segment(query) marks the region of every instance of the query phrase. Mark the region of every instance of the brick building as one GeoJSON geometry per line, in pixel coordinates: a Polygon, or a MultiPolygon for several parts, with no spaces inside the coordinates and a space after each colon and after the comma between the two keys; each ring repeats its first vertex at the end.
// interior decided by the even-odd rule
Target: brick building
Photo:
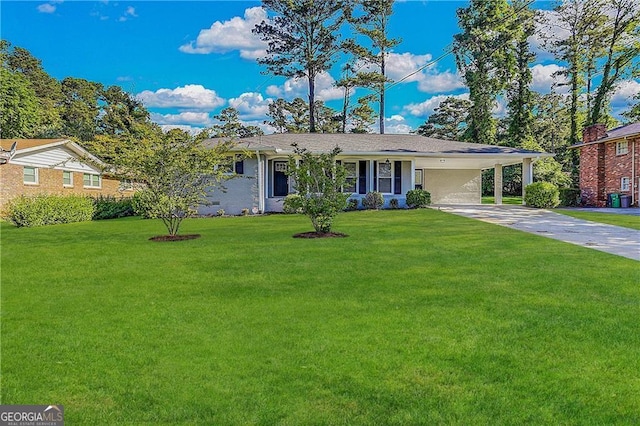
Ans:
{"type": "Polygon", "coordinates": [[[79,145],[67,139],[0,139],[0,146],[3,150],[0,165],[0,213],[12,198],[22,195],[51,194],[79,194],[91,196],[105,195],[122,196],[131,196],[133,191],[122,185],[120,181],[103,175],[100,169],[102,162],[79,145]],[[15,143],[15,151],[10,156],[11,147],[15,143]]]}
{"type": "Polygon", "coordinates": [[[639,179],[640,163],[640,123],[633,123],[607,131],[605,125],[598,124],[585,128],[583,132],[583,143],[571,147],[579,149],[580,161],[580,183],[581,197],[584,204],[592,206],[602,207],[606,206],[608,194],[616,193],[631,196],[631,205],[638,205],[640,183],[639,179]]]}

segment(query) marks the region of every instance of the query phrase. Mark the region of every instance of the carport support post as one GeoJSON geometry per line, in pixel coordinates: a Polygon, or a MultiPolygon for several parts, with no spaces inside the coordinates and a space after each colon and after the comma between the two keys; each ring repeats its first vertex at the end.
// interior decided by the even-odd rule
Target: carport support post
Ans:
{"type": "Polygon", "coordinates": [[[502,205],[503,185],[503,170],[501,164],[496,164],[494,167],[494,204],[498,205],[502,205]]]}
{"type": "Polygon", "coordinates": [[[526,186],[533,183],[533,166],[531,158],[524,158],[522,165],[522,204],[525,205],[526,186]]]}

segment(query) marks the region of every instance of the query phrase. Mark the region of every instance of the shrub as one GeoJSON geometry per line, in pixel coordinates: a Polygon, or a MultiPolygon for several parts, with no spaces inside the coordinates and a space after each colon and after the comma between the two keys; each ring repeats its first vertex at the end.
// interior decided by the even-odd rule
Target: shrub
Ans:
{"type": "Polygon", "coordinates": [[[580,205],[580,189],[574,188],[561,188],[559,191],[560,205],[567,207],[576,207],[580,205]]]}
{"type": "Polygon", "coordinates": [[[153,217],[148,207],[148,203],[151,202],[150,198],[150,194],[144,191],[137,191],[131,199],[132,203],[132,207],[135,215],[139,216],[145,219],[149,219],[153,217]]]}
{"type": "Polygon", "coordinates": [[[419,189],[415,189],[407,192],[406,199],[407,206],[410,208],[422,208],[426,207],[431,204],[431,196],[429,192],[425,190],[419,189]]]}
{"type": "Polygon", "coordinates": [[[31,197],[21,196],[14,199],[9,203],[7,219],[15,225],[19,227],[32,227],[56,224],[89,221],[92,219],[95,209],[94,203],[92,199],[87,197],[76,195],[65,196],[55,195],[39,195],[31,197]]]}
{"type": "Polygon", "coordinates": [[[538,208],[555,208],[560,202],[558,189],[555,185],[548,182],[536,182],[529,185],[525,188],[525,196],[524,201],[527,206],[538,208]]]}
{"type": "Polygon", "coordinates": [[[399,209],[399,203],[398,199],[394,198],[393,197],[390,201],[390,208],[393,209],[399,209]]]}
{"type": "Polygon", "coordinates": [[[221,216],[221,217],[225,215],[225,213],[226,213],[224,209],[220,209],[218,210],[217,210],[216,214],[218,215],[216,216],[221,216]]]}
{"type": "Polygon", "coordinates": [[[345,208],[346,211],[354,211],[358,209],[358,199],[357,199],[352,198],[347,200],[347,204],[345,208]]]}
{"type": "Polygon", "coordinates": [[[248,216],[250,211],[249,210],[248,208],[243,208],[241,211],[241,215],[244,216],[248,216]]]}
{"type": "Polygon", "coordinates": [[[93,216],[93,220],[98,220],[125,217],[135,215],[131,198],[117,198],[113,196],[101,196],[93,199],[95,208],[93,216]]]}
{"type": "Polygon", "coordinates": [[[283,205],[283,212],[287,214],[294,214],[298,213],[299,214],[303,213],[303,201],[302,197],[298,194],[289,194],[284,198],[283,205]]]}
{"type": "Polygon", "coordinates": [[[365,209],[373,209],[378,210],[383,207],[384,203],[384,197],[380,192],[374,191],[372,192],[368,192],[362,200],[362,204],[365,209]]]}

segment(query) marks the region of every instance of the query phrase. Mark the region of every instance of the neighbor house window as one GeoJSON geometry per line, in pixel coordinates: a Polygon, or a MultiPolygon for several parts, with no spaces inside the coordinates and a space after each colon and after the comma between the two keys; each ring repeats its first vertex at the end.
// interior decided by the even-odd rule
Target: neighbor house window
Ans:
{"type": "Polygon", "coordinates": [[[623,191],[630,191],[630,178],[628,177],[625,177],[621,178],[621,185],[620,190],[623,191]]]}
{"type": "Polygon", "coordinates": [[[100,175],[85,173],[83,176],[83,184],[85,188],[100,188],[101,186],[101,179],[100,175]]]}
{"type": "Polygon", "coordinates": [[[30,167],[26,166],[23,169],[23,182],[26,184],[38,184],[38,169],[34,167],[30,167]]]}
{"type": "Polygon", "coordinates": [[[343,192],[348,193],[357,193],[357,163],[353,162],[344,162],[343,165],[346,171],[346,183],[344,187],[343,192]]]}
{"type": "Polygon", "coordinates": [[[124,191],[130,191],[134,189],[133,184],[133,182],[129,179],[122,179],[120,182],[119,190],[124,191]]]}
{"type": "Polygon", "coordinates": [[[378,177],[377,175],[378,183],[378,191],[382,193],[392,193],[392,176],[393,178],[392,169],[392,164],[389,162],[378,162],[378,177]]]}
{"type": "Polygon", "coordinates": [[[63,186],[66,187],[73,187],[73,173],[70,171],[63,171],[63,186]]]}
{"type": "Polygon", "coordinates": [[[616,143],[616,155],[623,155],[628,153],[628,141],[622,141],[616,143]]]}
{"type": "Polygon", "coordinates": [[[423,170],[421,169],[417,169],[415,170],[414,179],[415,183],[414,185],[414,189],[423,189],[423,170]]]}

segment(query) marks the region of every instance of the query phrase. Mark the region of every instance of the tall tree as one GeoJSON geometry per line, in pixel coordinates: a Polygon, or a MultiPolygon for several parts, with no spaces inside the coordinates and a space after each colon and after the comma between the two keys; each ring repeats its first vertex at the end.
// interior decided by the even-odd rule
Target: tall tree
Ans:
{"type": "Polygon", "coordinates": [[[516,18],[513,25],[514,40],[515,67],[511,84],[507,89],[508,111],[507,121],[508,125],[506,143],[513,147],[521,147],[532,140],[533,124],[532,104],[533,96],[530,87],[532,80],[530,65],[535,60],[535,55],[531,52],[528,39],[534,34],[535,26],[535,14],[528,6],[528,0],[514,0],[512,4],[513,12],[516,18]]]}
{"type": "MultiPolygon", "coordinates": [[[[578,133],[582,123],[580,116],[581,103],[580,96],[585,86],[584,76],[587,70],[589,56],[588,52],[590,48],[588,41],[597,40],[592,36],[602,21],[602,14],[603,0],[565,0],[561,3],[558,3],[554,8],[556,18],[552,25],[559,27],[567,35],[559,39],[554,36],[549,37],[545,44],[558,60],[567,63],[567,68],[557,73],[566,77],[570,90],[570,101],[569,110],[570,122],[569,145],[579,142],[578,133]]],[[[550,31],[554,34],[558,31],[550,31]]]]}
{"type": "Polygon", "coordinates": [[[369,103],[375,99],[371,94],[358,99],[357,104],[350,112],[349,116],[350,116],[352,127],[350,131],[352,133],[369,133],[371,127],[375,122],[375,112],[369,103]]]}
{"type": "Polygon", "coordinates": [[[238,110],[232,107],[226,107],[219,114],[213,117],[221,123],[212,126],[210,130],[210,137],[221,138],[232,138],[230,139],[244,138],[264,134],[260,128],[256,126],[247,126],[241,123],[238,110]]]}
{"type": "Polygon", "coordinates": [[[629,110],[628,110],[621,114],[630,122],[639,122],[640,120],[640,93],[637,93],[634,98],[638,101],[630,107],[629,110]]]}
{"type": "Polygon", "coordinates": [[[258,23],[252,31],[260,36],[268,45],[266,57],[258,59],[258,63],[265,65],[271,74],[292,78],[307,78],[309,93],[308,101],[309,117],[309,132],[316,132],[315,117],[315,84],[317,76],[331,67],[338,51],[337,44],[337,33],[344,20],[342,12],[344,0],[263,0],[262,7],[275,15],[272,20],[258,23]]]}
{"type": "Polygon", "coordinates": [[[142,102],[133,97],[128,93],[123,91],[119,86],[110,86],[108,89],[102,92],[100,97],[103,103],[98,123],[98,133],[115,135],[124,133],[129,134],[133,134],[140,128],[135,124],[143,124],[149,122],[150,118],[150,114],[144,106],[142,102]]]}
{"type": "Polygon", "coordinates": [[[617,82],[631,71],[635,60],[638,67],[637,59],[640,55],[640,3],[636,0],[608,0],[606,4],[609,9],[609,15],[606,24],[599,27],[600,39],[603,43],[606,51],[604,64],[601,73],[601,81],[597,89],[587,124],[595,124],[601,122],[606,102],[614,90],[617,82]]]}
{"type": "Polygon", "coordinates": [[[19,73],[11,71],[3,67],[0,70],[0,132],[3,138],[29,138],[33,137],[40,125],[41,119],[40,110],[38,104],[38,100],[34,91],[26,77],[19,73]]]}
{"type": "Polygon", "coordinates": [[[428,120],[417,129],[415,133],[423,136],[443,139],[460,141],[464,140],[467,129],[467,122],[469,113],[471,106],[471,102],[467,100],[454,97],[447,97],[439,106],[434,109],[434,113],[429,116],[428,120]]]}
{"type": "Polygon", "coordinates": [[[338,133],[341,126],[341,115],[335,110],[325,105],[323,101],[318,100],[314,109],[316,116],[315,123],[316,121],[316,130],[321,133],[338,133]]]}
{"type": "Polygon", "coordinates": [[[354,14],[350,14],[349,20],[352,24],[355,33],[367,37],[370,47],[360,44],[354,39],[347,40],[344,44],[345,49],[354,55],[356,59],[369,66],[366,71],[358,72],[356,77],[359,85],[371,88],[378,94],[379,110],[379,133],[384,135],[385,107],[385,84],[392,81],[386,76],[386,63],[389,52],[400,43],[400,39],[389,38],[389,19],[393,13],[394,0],[354,0],[357,6],[354,14]]]}
{"type": "Polygon", "coordinates": [[[288,115],[287,107],[288,105],[287,101],[279,97],[278,99],[270,103],[268,107],[268,112],[266,115],[272,119],[270,120],[265,120],[264,123],[269,125],[275,128],[277,133],[284,133],[287,131],[288,115]]]}
{"type": "Polygon", "coordinates": [[[504,90],[514,67],[514,58],[511,41],[514,37],[512,28],[514,17],[507,0],[471,0],[469,7],[458,9],[457,14],[461,33],[454,35],[453,49],[457,66],[470,90],[471,105],[468,127],[468,140],[475,142],[493,144],[496,140],[496,123],[492,115],[497,96],[504,90]]]}
{"type": "Polygon", "coordinates": [[[11,43],[3,39],[0,43],[0,48],[2,59],[2,67],[11,71],[20,74],[26,78],[36,95],[40,119],[38,127],[32,131],[32,137],[53,137],[62,135],[62,125],[59,107],[63,97],[60,82],[47,74],[42,66],[41,60],[37,59],[26,49],[19,47],[12,48],[11,43]]]}
{"type": "Polygon", "coordinates": [[[103,88],[101,84],[77,78],[67,77],[62,82],[62,88],[63,96],[61,117],[63,122],[63,130],[66,136],[76,137],[82,141],[89,141],[93,139],[97,131],[98,119],[100,111],[98,105],[98,101],[102,93],[103,88]]]}

